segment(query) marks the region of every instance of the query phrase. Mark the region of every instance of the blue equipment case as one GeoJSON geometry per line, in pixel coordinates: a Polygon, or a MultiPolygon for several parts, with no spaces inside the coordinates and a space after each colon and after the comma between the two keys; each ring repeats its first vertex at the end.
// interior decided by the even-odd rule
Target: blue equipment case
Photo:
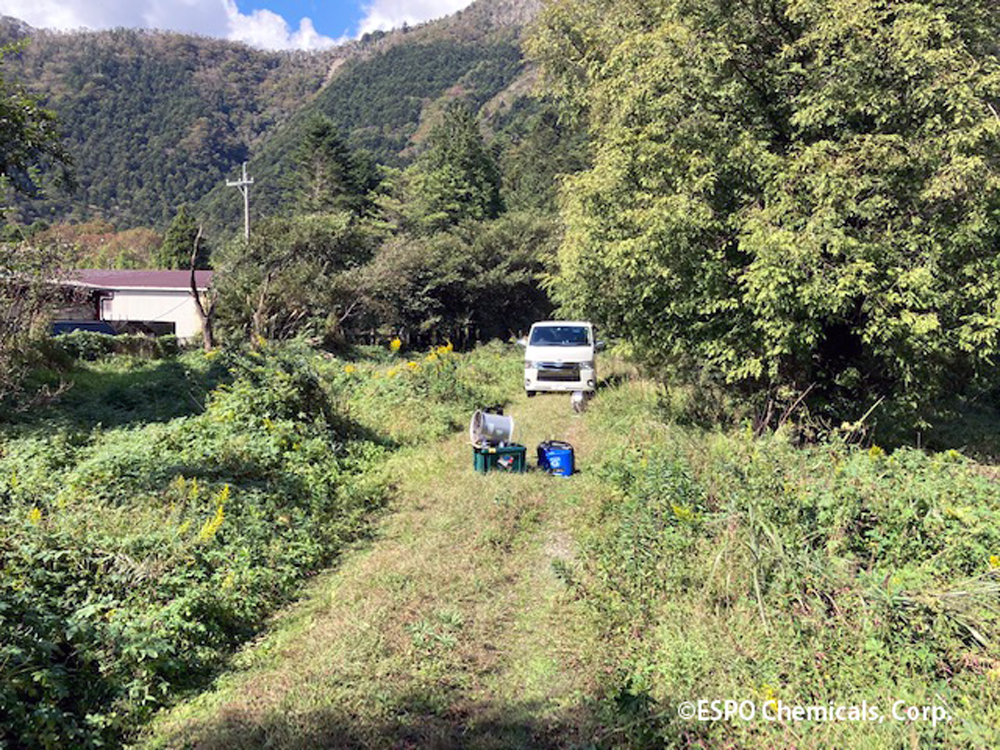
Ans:
{"type": "Polygon", "coordinates": [[[540,469],[557,476],[571,476],[574,472],[574,450],[570,444],[560,441],[544,441],[537,447],[537,462],[540,469]]]}

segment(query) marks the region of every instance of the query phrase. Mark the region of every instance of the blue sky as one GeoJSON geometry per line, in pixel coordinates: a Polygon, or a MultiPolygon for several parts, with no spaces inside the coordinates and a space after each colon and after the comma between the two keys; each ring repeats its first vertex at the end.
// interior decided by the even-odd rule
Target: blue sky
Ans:
{"type": "Polygon", "coordinates": [[[164,29],[242,41],[266,49],[318,49],[329,47],[373,30],[396,28],[405,23],[411,25],[452,13],[470,4],[469,0],[70,0],[0,0],[0,15],[14,16],[36,27],[67,30],[84,28],[97,29],[120,27],[164,29]]]}
{"type": "Polygon", "coordinates": [[[289,24],[296,23],[302,18],[310,18],[318,33],[334,39],[355,35],[358,31],[360,23],[365,15],[360,0],[345,1],[347,0],[322,2],[318,0],[237,0],[238,8],[244,13],[249,13],[255,10],[269,10],[283,17],[289,24]]]}

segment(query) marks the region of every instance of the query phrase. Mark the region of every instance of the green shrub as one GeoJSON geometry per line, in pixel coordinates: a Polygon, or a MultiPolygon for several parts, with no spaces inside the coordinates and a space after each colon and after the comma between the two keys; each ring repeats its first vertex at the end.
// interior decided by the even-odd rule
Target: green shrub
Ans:
{"type": "MultiPolygon", "coordinates": [[[[153,711],[184,690],[202,685],[236,647],[260,630],[268,614],[299,591],[302,579],[330,564],[346,543],[364,533],[371,513],[386,498],[387,486],[380,468],[389,445],[433,439],[462,424],[472,407],[500,401],[511,379],[519,378],[519,361],[498,344],[461,356],[444,347],[412,360],[400,352],[352,363],[324,357],[299,344],[250,352],[194,353],[154,363],[100,349],[99,361],[79,365],[68,374],[77,384],[56,403],[3,428],[0,446],[0,745],[54,748],[116,745],[153,711]],[[186,400],[184,409],[147,405],[184,398],[185,389],[215,384],[208,395],[186,400]]],[[[87,363],[87,337],[77,337],[74,356],[87,363]]]]}
{"type": "Polygon", "coordinates": [[[214,390],[203,413],[166,422],[94,433],[89,441],[56,437],[14,442],[0,462],[0,571],[0,589],[0,715],[0,738],[40,747],[91,746],[112,742],[180,689],[204,679],[234,647],[259,629],[267,612],[296,593],[301,578],[325,566],[346,542],[363,531],[366,514],[379,505],[385,489],[375,468],[384,449],[358,437],[350,423],[333,408],[330,395],[303,352],[274,352],[235,358],[232,383],[214,390]]]}
{"type": "Polygon", "coordinates": [[[53,337],[43,347],[44,352],[55,358],[66,357],[72,360],[80,360],[91,361],[117,354],[140,356],[147,358],[163,358],[173,356],[179,353],[179,345],[176,336],[170,335],[157,337],[133,334],[111,335],[91,331],[78,330],[53,337]]]}

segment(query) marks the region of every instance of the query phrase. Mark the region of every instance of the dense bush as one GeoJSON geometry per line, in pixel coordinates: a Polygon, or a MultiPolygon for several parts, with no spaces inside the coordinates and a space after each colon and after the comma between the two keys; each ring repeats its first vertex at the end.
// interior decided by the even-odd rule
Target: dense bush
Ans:
{"type": "Polygon", "coordinates": [[[548,5],[535,29],[533,49],[567,111],[584,117],[593,135],[593,167],[565,181],[563,213],[567,228],[556,292],[566,308],[618,330],[648,362],[708,370],[714,377],[757,395],[772,424],[803,393],[813,410],[839,421],[856,419],[881,396],[909,409],[908,419],[927,415],[935,397],[995,385],[1000,271],[995,250],[1000,233],[1000,170],[993,156],[1000,141],[1000,122],[993,112],[1000,72],[995,39],[1000,29],[991,1],[856,3],[851,0],[789,0],[735,5],[727,0],[641,1],[624,5],[601,0],[570,0],[548,5]]]}
{"type": "Polygon", "coordinates": [[[110,335],[90,331],[78,330],[70,333],[60,335],[52,338],[45,349],[56,356],[65,356],[72,360],[94,360],[113,355],[125,354],[153,358],[163,358],[175,355],[180,351],[177,338],[173,335],[156,337],[134,334],[110,335]]]}
{"type": "Polygon", "coordinates": [[[271,354],[236,359],[233,383],[215,390],[204,413],[161,424],[86,435],[59,435],[7,443],[0,465],[0,504],[3,514],[0,548],[2,558],[0,712],[6,716],[0,735],[34,747],[90,746],[114,737],[177,690],[219,666],[227,651],[259,628],[266,613],[293,593],[302,576],[323,566],[361,528],[364,514],[379,503],[383,492],[372,468],[383,449],[354,435],[352,426],[333,409],[326,388],[303,355],[271,354]]]}

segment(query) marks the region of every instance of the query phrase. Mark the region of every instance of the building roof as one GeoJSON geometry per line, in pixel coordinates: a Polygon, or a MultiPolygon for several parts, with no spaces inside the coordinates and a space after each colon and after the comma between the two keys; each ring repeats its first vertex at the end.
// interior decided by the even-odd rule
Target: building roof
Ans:
{"type": "MultiPolygon", "coordinates": [[[[126,270],[80,269],[69,273],[68,278],[71,284],[89,288],[113,290],[118,289],[170,290],[188,290],[190,286],[190,270],[166,270],[148,269],[126,270]]],[[[213,272],[207,270],[195,271],[197,289],[207,289],[211,283],[213,272]]]]}

